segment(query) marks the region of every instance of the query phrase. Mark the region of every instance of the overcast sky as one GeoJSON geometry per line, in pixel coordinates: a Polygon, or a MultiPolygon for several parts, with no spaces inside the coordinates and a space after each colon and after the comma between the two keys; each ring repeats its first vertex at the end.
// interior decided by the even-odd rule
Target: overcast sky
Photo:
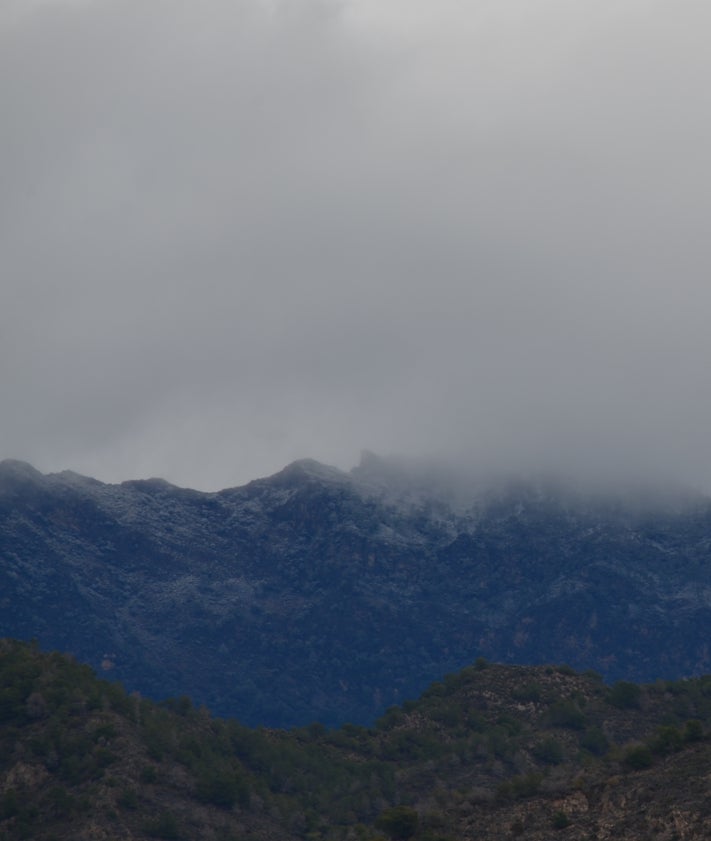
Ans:
{"type": "Polygon", "coordinates": [[[452,455],[509,469],[542,467],[570,472],[658,471],[711,490],[711,92],[711,4],[706,0],[30,0],[1,0],[0,16],[0,456],[26,459],[45,472],[69,468],[108,481],[158,475],[182,485],[214,490],[274,472],[295,458],[310,456],[348,469],[364,447],[381,453],[452,455]]]}

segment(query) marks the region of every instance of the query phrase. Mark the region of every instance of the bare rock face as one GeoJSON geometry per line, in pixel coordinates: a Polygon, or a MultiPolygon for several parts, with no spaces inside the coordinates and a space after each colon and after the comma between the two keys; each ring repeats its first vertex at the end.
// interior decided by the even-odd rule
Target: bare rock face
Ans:
{"type": "Polygon", "coordinates": [[[0,633],[68,651],[130,688],[154,697],[187,694],[221,714],[236,715],[247,723],[281,725],[370,721],[385,708],[417,694],[431,681],[482,656],[507,663],[567,662],[578,668],[594,668],[610,679],[650,680],[697,674],[710,670],[711,590],[711,503],[703,497],[669,495],[667,499],[583,494],[549,484],[527,482],[488,484],[367,456],[350,474],[309,461],[296,462],[272,477],[216,493],[199,493],[154,480],[108,485],[68,472],[45,476],[19,461],[0,463],[0,633]]]}

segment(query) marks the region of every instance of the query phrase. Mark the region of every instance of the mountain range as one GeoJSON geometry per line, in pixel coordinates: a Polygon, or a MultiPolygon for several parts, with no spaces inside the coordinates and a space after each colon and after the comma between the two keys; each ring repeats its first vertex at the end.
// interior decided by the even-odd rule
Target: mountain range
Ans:
{"type": "Polygon", "coordinates": [[[158,479],[108,484],[70,472],[44,475],[21,461],[0,462],[0,635],[38,640],[42,647],[69,652],[126,688],[154,698],[187,695],[218,714],[235,716],[245,723],[284,727],[319,721],[327,725],[371,722],[388,707],[419,694],[429,683],[482,657],[505,663],[567,663],[579,669],[595,669],[608,681],[674,679],[711,671],[711,500],[698,493],[595,493],[552,481],[518,479],[493,482],[365,453],[360,465],[348,473],[310,460],[297,461],[273,476],[211,494],[180,488],[158,479]]]}

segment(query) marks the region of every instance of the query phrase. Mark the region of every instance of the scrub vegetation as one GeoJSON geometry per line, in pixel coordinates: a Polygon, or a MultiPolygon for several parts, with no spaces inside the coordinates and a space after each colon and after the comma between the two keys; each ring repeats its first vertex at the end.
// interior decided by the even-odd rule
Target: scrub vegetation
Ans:
{"type": "Polygon", "coordinates": [[[430,686],[420,698],[391,708],[370,727],[349,724],[333,730],[316,723],[290,730],[245,727],[236,721],[216,718],[184,697],[156,703],[124,691],[120,684],[97,679],[91,669],[59,653],[42,654],[35,645],[4,640],[0,654],[0,839],[212,839],[414,839],[418,841],[501,838],[501,832],[537,839],[564,828],[570,838],[590,838],[601,824],[616,826],[629,839],[652,837],[669,817],[671,802],[678,820],[688,826],[687,838],[708,837],[711,805],[702,780],[711,767],[711,677],[642,686],[604,683],[595,673],[578,674],[566,666],[530,667],[497,666],[483,660],[430,686]],[[655,801],[632,826],[625,823],[646,798],[655,801]]]}

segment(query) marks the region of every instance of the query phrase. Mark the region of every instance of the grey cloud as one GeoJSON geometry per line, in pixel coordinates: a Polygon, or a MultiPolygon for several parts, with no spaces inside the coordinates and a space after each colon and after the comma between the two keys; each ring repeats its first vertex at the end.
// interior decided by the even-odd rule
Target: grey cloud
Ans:
{"type": "Polygon", "coordinates": [[[50,0],[0,10],[0,100],[4,129],[0,147],[0,245],[4,258],[0,321],[1,449],[47,470],[68,467],[112,480],[150,474],[209,488],[246,481],[304,455],[348,466],[362,446],[385,452],[440,453],[513,468],[582,471],[661,471],[709,487],[706,433],[711,417],[706,368],[711,349],[708,226],[711,192],[705,178],[711,126],[706,100],[708,8],[701,3],[609,2],[474,3],[262,2],[145,3],[134,0],[50,0]]]}

